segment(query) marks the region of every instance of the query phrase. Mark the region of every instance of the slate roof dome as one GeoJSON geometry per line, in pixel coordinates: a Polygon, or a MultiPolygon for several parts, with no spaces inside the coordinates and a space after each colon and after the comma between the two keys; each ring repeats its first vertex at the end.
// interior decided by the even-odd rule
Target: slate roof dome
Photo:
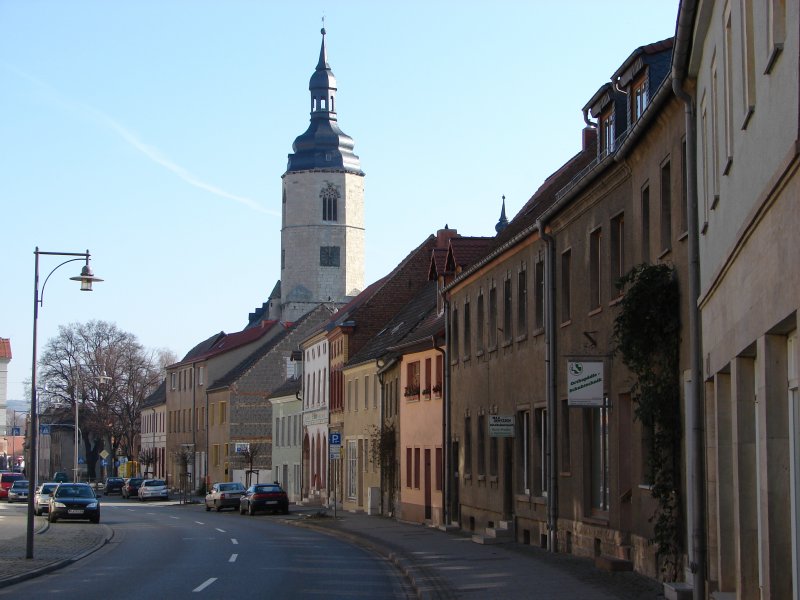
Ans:
{"type": "Polygon", "coordinates": [[[322,40],[318,64],[309,81],[309,89],[311,97],[311,115],[309,127],[304,133],[296,138],[293,145],[293,153],[288,156],[287,172],[321,169],[343,170],[362,175],[359,157],[353,153],[354,141],[339,128],[335,109],[337,85],[336,80],[327,61],[327,55],[325,41],[326,30],[322,28],[322,40]]]}

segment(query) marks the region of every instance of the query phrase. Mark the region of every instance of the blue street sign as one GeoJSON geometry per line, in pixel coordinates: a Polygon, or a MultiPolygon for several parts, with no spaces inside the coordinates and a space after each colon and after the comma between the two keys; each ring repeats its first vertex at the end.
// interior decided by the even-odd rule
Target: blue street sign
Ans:
{"type": "Polygon", "coordinates": [[[332,446],[340,446],[341,444],[341,433],[337,432],[331,432],[329,436],[329,445],[332,446]]]}
{"type": "Polygon", "coordinates": [[[12,427],[12,436],[20,436],[20,427],[12,427]]]}
{"type": "Polygon", "coordinates": [[[50,426],[48,425],[42,424],[44,425],[40,425],[40,433],[43,435],[50,435],[50,426]]]}
{"type": "Polygon", "coordinates": [[[83,457],[79,457],[78,462],[80,464],[85,464],[85,459],[83,457]]]}
{"type": "Polygon", "coordinates": [[[105,459],[101,459],[101,464],[103,467],[107,466],[107,461],[105,459]]]}

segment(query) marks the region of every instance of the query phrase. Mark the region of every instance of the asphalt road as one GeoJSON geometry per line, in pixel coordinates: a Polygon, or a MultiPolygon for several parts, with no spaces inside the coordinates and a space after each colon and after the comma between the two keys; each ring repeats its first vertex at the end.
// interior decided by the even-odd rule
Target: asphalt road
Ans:
{"type": "MultiPolygon", "coordinates": [[[[114,529],[112,541],[97,552],[67,568],[0,591],[0,596],[48,598],[171,598],[326,598],[405,598],[409,595],[402,579],[386,561],[360,548],[318,532],[286,525],[282,517],[269,515],[241,516],[236,511],[206,512],[203,505],[174,506],[165,503],[103,498],[101,521],[114,529]]],[[[59,522],[51,526],[68,528],[75,523],[59,522]]]]}

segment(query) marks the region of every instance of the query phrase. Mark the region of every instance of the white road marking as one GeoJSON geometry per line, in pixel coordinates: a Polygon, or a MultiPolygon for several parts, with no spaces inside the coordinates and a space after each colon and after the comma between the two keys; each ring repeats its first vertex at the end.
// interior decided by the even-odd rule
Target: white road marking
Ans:
{"type": "Polygon", "coordinates": [[[216,530],[222,533],[225,533],[226,531],[222,529],[218,528],[216,528],[216,530]]]}
{"type": "Polygon", "coordinates": [[[194,589],[193,592],[200,592],[202,591],[216,581],[217,578],[210,578],[207,580],[199,586],[194,589]]]}
{"type": "Polygon", "coordinates": [[[231,541],[233,545],[238,545],[238,540],[235,538],[231,538],[231,541]]]}
{"type": "Polygon", "coordinates": [[[174,516],[170,516],[171,519],[179,520],[179,517],[174,516]]]}
{"type": "Polygon", "coordinates": [[[196,521],[195,522],[195,523],[200,525],[204,525],[204,522],[196,521]]]}
{"type": "Polygon", "coordinates": [[[230,556],[229,561],[231,563],[235,562],[238,557],[238,554],[235,554],[235,553],[230,556]]]}

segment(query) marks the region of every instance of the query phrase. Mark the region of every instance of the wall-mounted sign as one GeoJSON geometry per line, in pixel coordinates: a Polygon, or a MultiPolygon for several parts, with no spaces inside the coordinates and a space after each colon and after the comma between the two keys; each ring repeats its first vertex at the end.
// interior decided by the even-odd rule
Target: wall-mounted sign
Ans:
{"type": "Polygon", "coordinates": [[[602,361],[568,361],[567,367],[568,401],[568,406],[600,407],[604,406],[604,366],[602,361]]]}
{"type": "Polygon", "coordinates": [[[488,415],[488,429],[490,437],[514,437],[515,423],[514,415],[488,415]]]}
{"type": "Polygon", "coordinates": [[[248,443],[244,443],[238,442],[236,443],[235,444],[235,453],[238,454],[249,452],[250,448],[250,444],[248,443]]]}

